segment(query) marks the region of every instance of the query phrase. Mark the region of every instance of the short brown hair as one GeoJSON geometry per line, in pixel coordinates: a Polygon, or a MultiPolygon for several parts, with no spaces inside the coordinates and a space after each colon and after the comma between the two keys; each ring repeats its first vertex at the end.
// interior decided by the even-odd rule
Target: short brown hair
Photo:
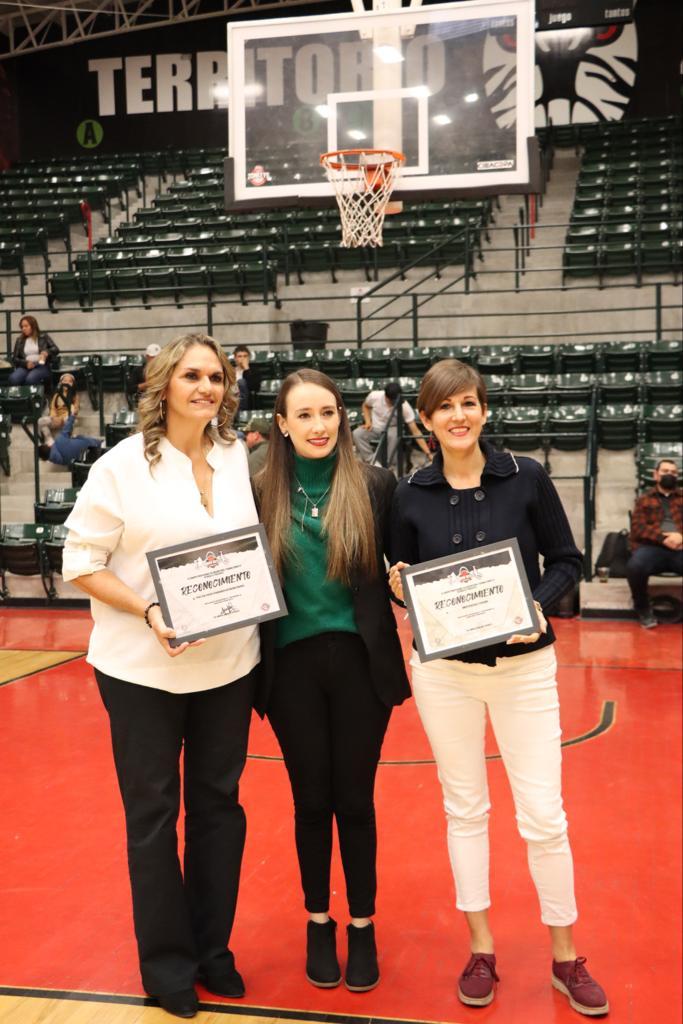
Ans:
{"type": "Polygon", "coordinates": [[[484,380],[476,369],[454,358],[437,361],[427,372],[422,380],[417,399],[417,409],[430,418],[440,404],[451,395],[470,389],[475,390],[482,408],[487,407],[487,392],[484,380]]]}

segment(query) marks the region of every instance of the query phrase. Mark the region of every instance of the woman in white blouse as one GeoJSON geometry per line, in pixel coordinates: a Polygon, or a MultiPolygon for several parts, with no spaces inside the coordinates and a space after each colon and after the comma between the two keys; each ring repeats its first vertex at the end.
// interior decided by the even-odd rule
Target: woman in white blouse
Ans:
{"type": "Polygon", "coordinates": [[[191,1018],[197,1012],[196,979],[211,991],[231,998],[244,995],[244,987],[228,945],[234,916],[245,833],[245,815],[238,801],[238,782],[244,765],[259,648],[257,627],[248,627],[173,648],[168,644],[174,633],[162,620],[147,562],[146,551],[254,524],[258,520],[250,488],[246,452],[229,428],[235,408],[234,371],[217,342],[200,334],[181,337],[165,347],[150,366],[140,404],[140,432],[120,443],[95,463],[67,522],[69,532],[64,551],[63,576],[90,595],[94,622],[88,653],[110,721],[115,763],[125,811],[134,918],[143,986],[172,1015],[191,1018]],[[176,827],[180,801],[179,754],[184,745],[185,870],[179,864],[176,827]]]}

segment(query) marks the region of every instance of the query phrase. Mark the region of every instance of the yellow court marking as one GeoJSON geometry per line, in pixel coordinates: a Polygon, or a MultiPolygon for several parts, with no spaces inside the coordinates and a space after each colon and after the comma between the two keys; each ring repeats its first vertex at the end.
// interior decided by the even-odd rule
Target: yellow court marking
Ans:
{"type": "Polygon", "coordinates": [[[85,652],[79,651],[48,651],[26,650],[0,650],[0,685],[43,670],[48,669],[81,656],[85,652]]]}

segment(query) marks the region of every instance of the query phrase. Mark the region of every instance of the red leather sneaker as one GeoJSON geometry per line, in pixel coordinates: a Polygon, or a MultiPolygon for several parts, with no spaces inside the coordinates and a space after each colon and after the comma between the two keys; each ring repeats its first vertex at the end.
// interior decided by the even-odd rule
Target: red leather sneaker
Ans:
{"type": "Polygon", "coordinates": [[[473,953],[458,980],[458,997],[463,1004],[474,1006],[485,1006],[492,1002],[495,994],[495,984],[499,979],[495,969],[496,963],[495,954],[473,953]]]}
{"type": "Polygon", "coordinates": [[[552,970],[552,984],[554,988],[566,995],[572,1008],[584,1015],[598,1016],[607,1014],[609,1010],[609,1004],[605,993],[601,986],[592,978],[585,966],[586,957],[579,957],[575,960],[563,962],[553,961],[552,970]]]}

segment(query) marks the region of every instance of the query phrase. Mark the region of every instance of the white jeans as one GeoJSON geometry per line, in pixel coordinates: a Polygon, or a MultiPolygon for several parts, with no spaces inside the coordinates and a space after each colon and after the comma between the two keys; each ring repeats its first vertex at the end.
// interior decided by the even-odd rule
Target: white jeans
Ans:
{"type": "Polygon", "coordinates": [[[444,796],[449,854],[455,881],[458,909],[476,912],[490,907],[488,818],[490,809],[484,745],[487,708],[512,791],[519,831],[527,843],[529,869],[539,897],[543,924],[563,927],[576,921],[572,859],[561,792],[561,735],[554,649],[550,647],[497,661],[495,667],[440,659],[422,664],[416,651],[411,658],[413,691],[419,713],[433,751],[444,796]]]}

